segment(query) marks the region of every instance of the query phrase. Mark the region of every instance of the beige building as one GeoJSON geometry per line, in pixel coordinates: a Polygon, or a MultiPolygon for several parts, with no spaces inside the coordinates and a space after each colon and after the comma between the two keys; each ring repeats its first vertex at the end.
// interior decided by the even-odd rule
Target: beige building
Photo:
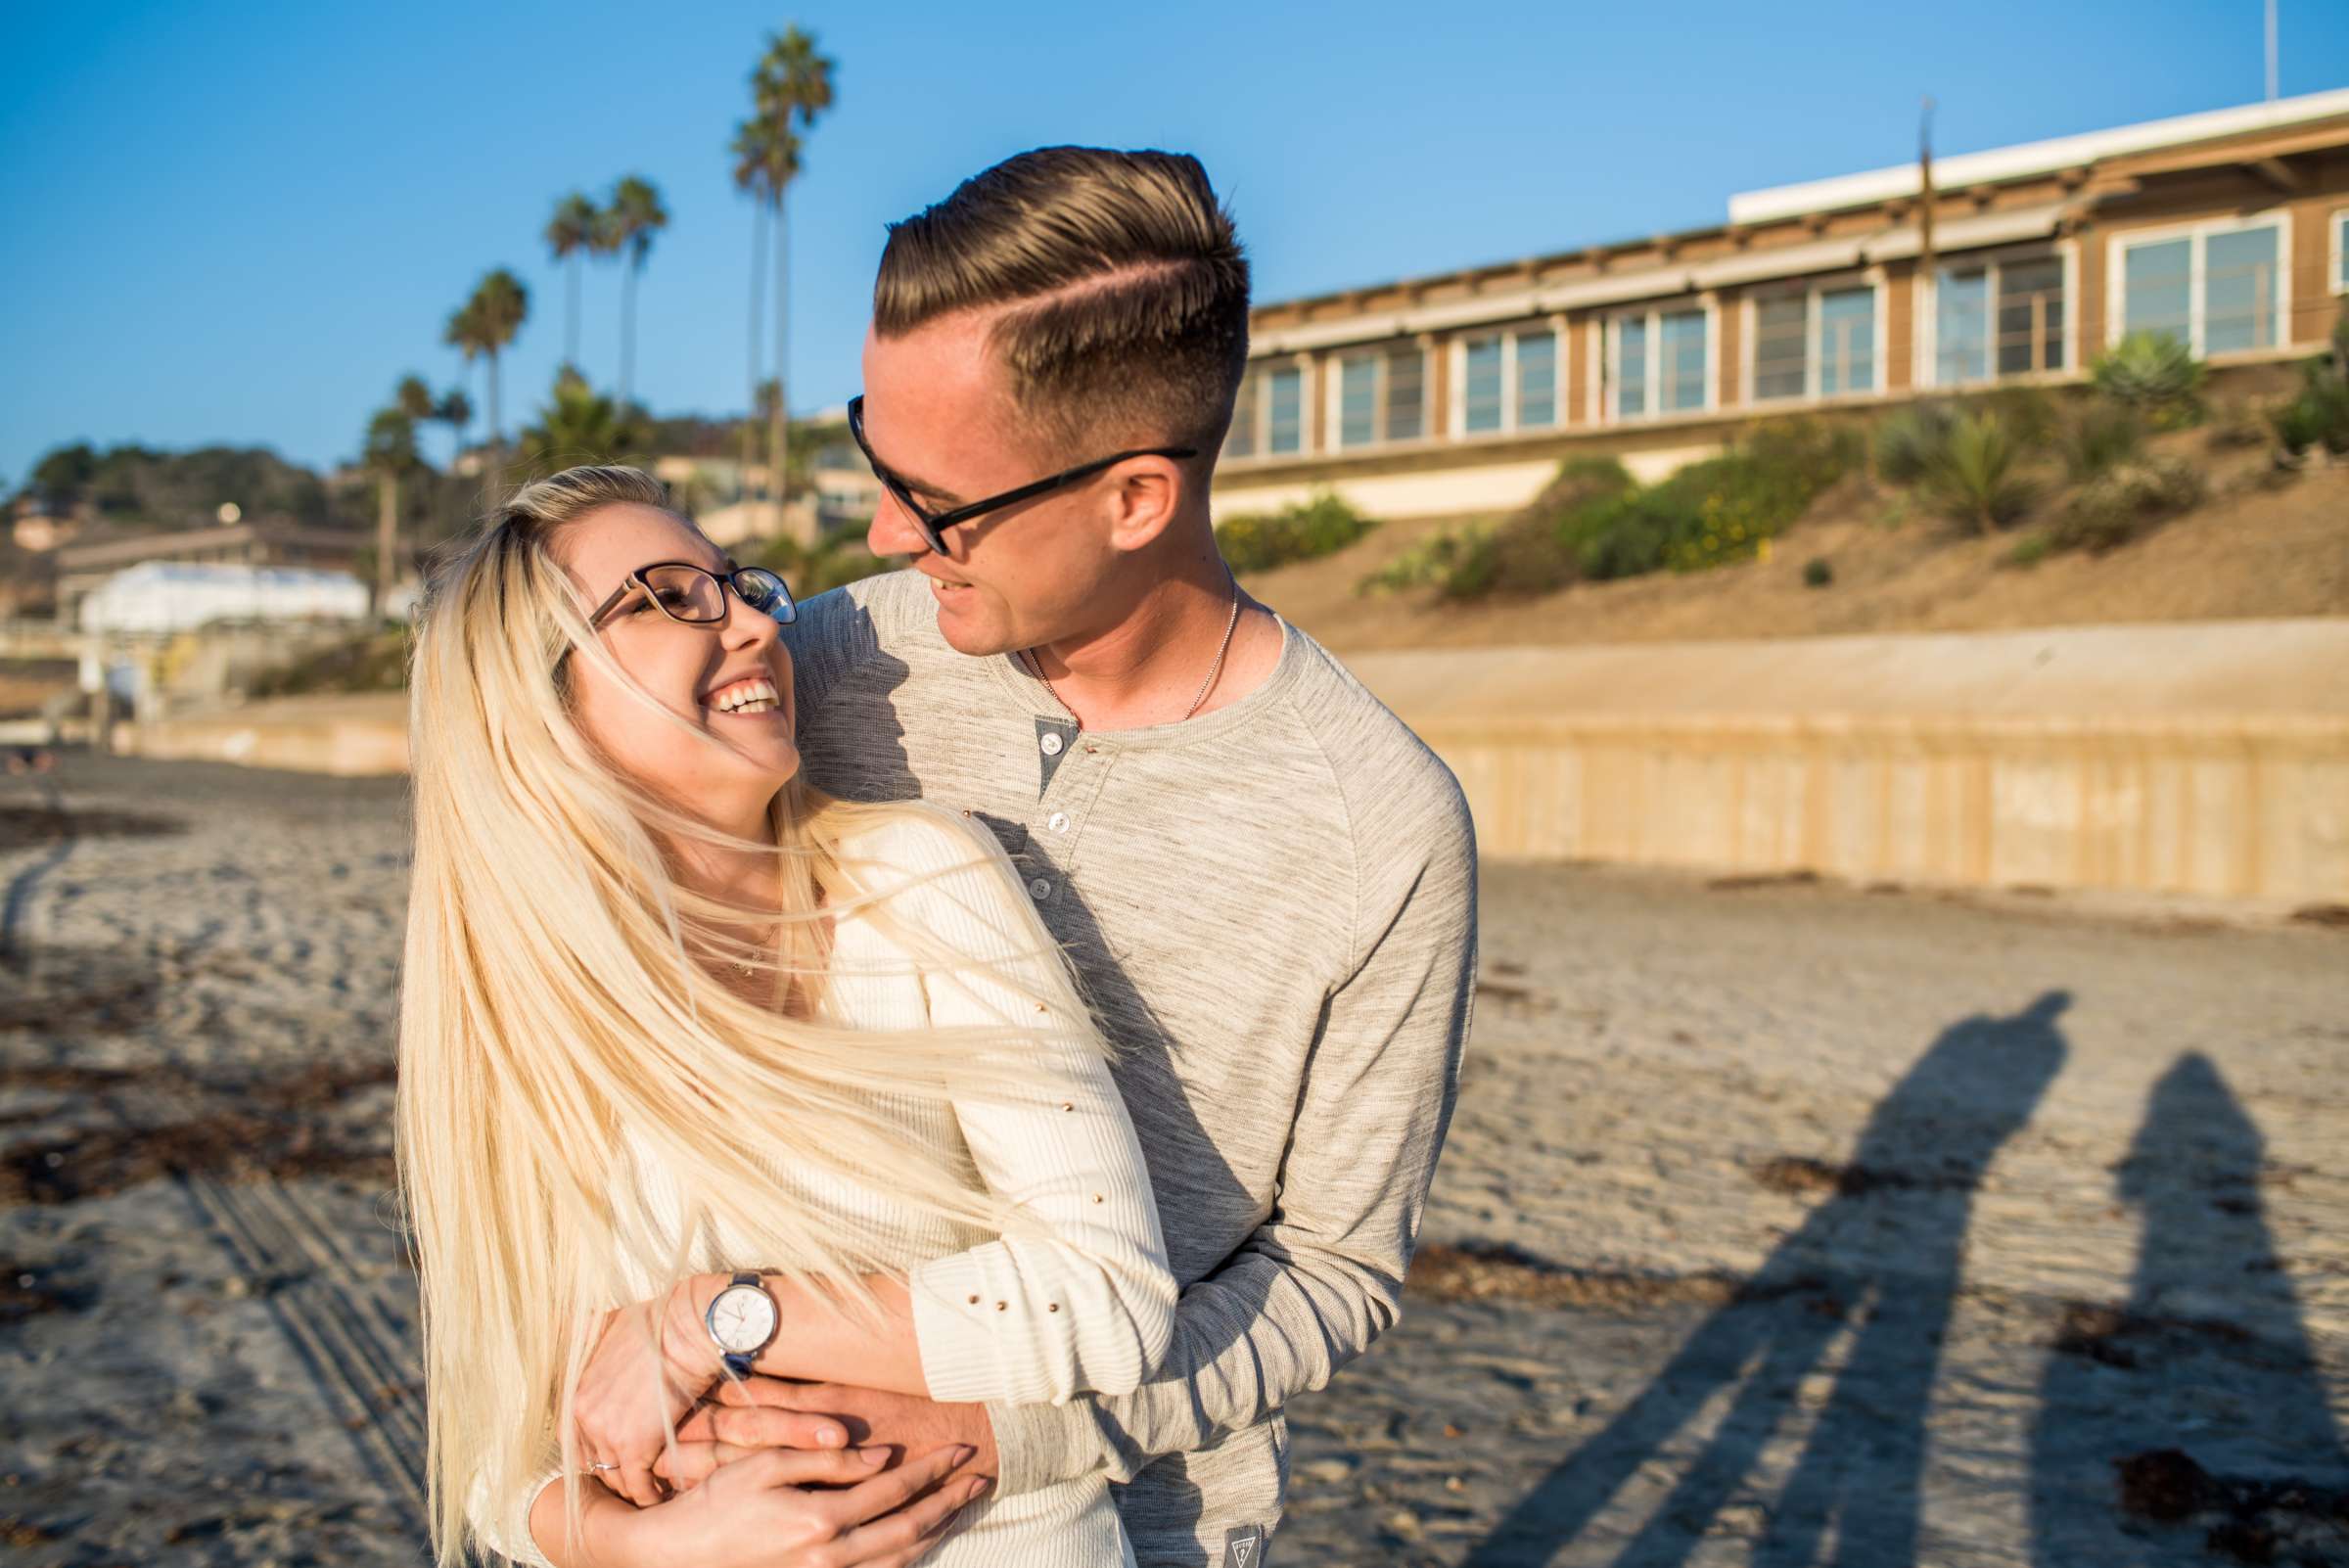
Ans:
{"type": "Polygon", "coordinates": [[[2349,89],[1936,160],[1927,238],[1921,170],[1914,164],[1731,196],[1726,224],[1260,306],[1252,314],[1252,358],[1217,481],[1224,512],[1269,508],[1332,486],[1374,516],[1405,517],[1499,510],[1528,500],[1569,454],[1609,451],[1646,479],[1707,454],[1756,415],[1887,402],[2000,384],[2081,380],[2095,356],[2131,330],[2174,335],[2216,367],[2305,357],[2326,342],[2349,290],[2349,89]]]}

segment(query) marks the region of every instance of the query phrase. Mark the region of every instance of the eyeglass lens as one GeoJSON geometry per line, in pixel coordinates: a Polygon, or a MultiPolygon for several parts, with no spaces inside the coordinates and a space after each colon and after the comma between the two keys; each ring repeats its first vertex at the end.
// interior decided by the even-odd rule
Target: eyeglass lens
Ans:
{"type": "MultiPolygon", "coordinates": [[[[692,623],[715,623],[725,619],[724,589],[719,577],[688,566],[658,566],[643,572],[642,579],[660,608],[675,620],[692,623]]],[[[783,623],[795,619],[796,607],[781,578],[761,568],[746,568],[732,575],[735,590],[751,608],[783,623]]]]}

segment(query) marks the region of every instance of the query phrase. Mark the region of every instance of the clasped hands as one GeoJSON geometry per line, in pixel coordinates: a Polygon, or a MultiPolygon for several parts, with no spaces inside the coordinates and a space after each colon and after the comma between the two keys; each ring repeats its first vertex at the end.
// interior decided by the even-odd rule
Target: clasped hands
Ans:
{"type": "Polygon", "coordinates": [[[848,1385],[759,1375],[739,1381],[727,1375],[701,1318],[700,1304],[725,1282],[722,1275],[684,1280],[668,1296],[610,1314],[574,1397],[579,1454],[609,1490],[641,1510],[630,1533],[661,1541],[655,1560],[685,1560],[687,1541],[724,1542],[723,1560],[781,1564],[802,1561],[901,1568],[925,1555],[959,1511],[987,1492],[998,1470],[993,1435],[985,1407],[848,1385]],[[804,1559],[791,1555],[785,1542],[823,1548],[804,1559]]]}

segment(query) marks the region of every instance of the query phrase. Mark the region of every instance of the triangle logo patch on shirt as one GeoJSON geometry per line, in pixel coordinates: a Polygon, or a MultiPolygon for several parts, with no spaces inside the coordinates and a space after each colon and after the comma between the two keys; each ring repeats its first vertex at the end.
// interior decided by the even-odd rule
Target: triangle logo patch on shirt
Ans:
{"type": "Polygon", "coordinates": [[[1260,1526],[1237,1527],[1227,1533],[1225,1548],[1221,1568],[1257,1568],[1261,1560],[1262,1532],[1260,1526]]]}

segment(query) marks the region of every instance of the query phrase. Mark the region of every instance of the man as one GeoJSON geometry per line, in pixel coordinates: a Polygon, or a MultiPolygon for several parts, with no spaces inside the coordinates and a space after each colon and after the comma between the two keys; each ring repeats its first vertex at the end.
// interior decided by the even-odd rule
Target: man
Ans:
{"type": "Polygon", "coordinates": [[[1229,218],[1191,157],[1058,148],[1014,157],[891,231],[852,426],[888,490],[868,535],[876,555],[911,555],[913,567],[813,600],[791,630],[805,764],[813,783],[849,800],[924,797],[983,821],[1000,838],[1121,1052],[1115,1072],[1145,1150],[1181,1300],[1173,1351],[1142,1390],[1055,1406],[948,1406],[843,1389],[764,1385],[761,1402],[854,1417],[880,1442],[973,1443],[1003,1495],[1105,1468],[1141,1565],[1256,1565],[1279,1518],[1289,1459],[1282,1406],[1326,1381],[1397,1318],[1404,1277],[1452,1102],[1473,990],[1475,864],[1471,825],[1455,781],[1429,751],[1310,638],[1241,592],[1216,548],[1208,490],[1247,357],[1248,272],[1229,218]]]}

